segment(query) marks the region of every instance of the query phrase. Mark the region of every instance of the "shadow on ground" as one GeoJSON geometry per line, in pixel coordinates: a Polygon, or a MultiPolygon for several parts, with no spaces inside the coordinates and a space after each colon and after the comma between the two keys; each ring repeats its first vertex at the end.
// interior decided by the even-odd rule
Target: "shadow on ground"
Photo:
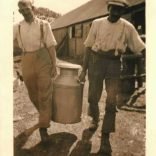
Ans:
{"type": "Polygon", "coordinates": [[[22,133],[15,138],[14,139],[14,156],[103,156],[98,153],[91,153],[91,150],[92,144],[90,140],[95,132],[97,130],[93,131],[91,131],[88,129],[83,130],[82,139],[76,142],[77,138],[74,134],[68,133],[66,132],[58,133],[50,135],[48,140],[46,144],[44,144],[41,142],[40,142],[33,147],[29,149],[24,149],[23,147],[24,145],[27,141],[29,137],[22,133]],[[73,145],[73,147],[71,151],[70,150],[73,145]],[[73,144],[76,143],[75,145],[73,144]]]}
{"type": "Polygon", "coordinates": [[[33,147],[29,149],[24,149],[22,148],[24,144],[25,144],[28,139],[28,137],[23,134],[25,133],[22,133],[15,138],[14,141],[14,156],[67,156],[69,152],[69,150],[72,145],[77,139],[77,137],[73,134],[62,132],[64,133],[59,133],[50,135],[48,140],[46,144],[44,144],[41,142],[40,142],[33,147]]]}
{"type": "Polygon", "coordinates": [[[92,144],[90,140],[95,132],[97,130],[91,131],[89,129],[85,129],[83,132],[82,137],[82,139],[78,141],[75,147],[70,154],[70,156],[89,156],[91,151],[92,144]]]}
{"type": "Polygon", "coordinates": [[[96,129],[91,131],[92,130],[86,129],[83,131],[82,138],[80,141],[78,141],[75,147],[72,151],[69,156],[111,156],[111,154],[107,155],[105,155],[99,151],[102,151],[99,149],[98,153],[91,153],[92,144],[91,139],[93,135],[96,131],[96,129]]]}

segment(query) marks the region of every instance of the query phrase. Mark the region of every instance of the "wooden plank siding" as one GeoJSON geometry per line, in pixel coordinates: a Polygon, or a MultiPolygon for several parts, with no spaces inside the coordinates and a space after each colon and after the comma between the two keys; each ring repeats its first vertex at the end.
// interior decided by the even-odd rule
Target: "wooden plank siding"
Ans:
{"type": "MultiPolygon", "coordinates": [[[[66,27],[63,27],[58,29],[54,29],[54,35],[58,43],[58,47],[65,35],[68,35],[68,40],[66,43],[68,44],[66,48],[68,51],[69,52],[65,51],[65,52],[68,56],[69,57],[76,58],[83,55],[85,50],[84,43],[85,40],[87,36],[91,26],[91,24],[94,19],[88,19],[88,20],[73,24],[66,27]],[[77,29],[82,29],[81,32],[77,29]],[[82,35],[79,34],[82,33],[82,35]]],[[[142,33],[145,34],[145,4],[140,4],[142,5],[135,6],[129,9],[132,9],[122,17],[133,23],[136,28],[136,29],[140,26],[141,26],[143,30],[142,33]]],[[[103,17],[105,16],[104,14],[103,17]]]]}
{"type": "MultiPolygon", "coordinates": [[[[82,23],[82,35],[83,36],[79,37],[74,36],[76,37],[70,37],[68,38],[69,44],[69,58],[70,56],[73,57],[81,57],[84,53],[85,49],[84,42],[87,36],[90,29],[90,28],[92,21],[88,21],[90,22],[82,23]]],[[[73,25],[73,27],[76,27],[76,25],[73,25]]]]}
{"type": "Polygon", "coordinates": [[[60,28],[62,29],[53,30],[53,33],[57,42],[57,46],[58,45],[60,44],[62,40],[65,36],[67,34],[67,30],[69,29],[65,28],[60,28]]]}

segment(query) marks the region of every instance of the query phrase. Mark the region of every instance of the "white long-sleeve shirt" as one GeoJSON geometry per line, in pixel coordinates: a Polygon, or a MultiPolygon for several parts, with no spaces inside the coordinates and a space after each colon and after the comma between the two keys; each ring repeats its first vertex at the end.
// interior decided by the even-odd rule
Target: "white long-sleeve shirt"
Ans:
{"type": "Polygon", "coordinates": [[[108,17],[103,17],[105,18],[100,18],[93,21],[91,28],[87,37],[87,38],[84,43],[86,47],[91,47],[93,51],[97,52],[97,51],[101,50],[105,52],[115,49],[116,51],[124,53],[127,46],[135,53],[141,52],[145,47],[145,45],[143,41],[141,39],[138,33],[133,25],[125,19],[121,18],[115,23],[113,23],[109,22],[108,17]]]}

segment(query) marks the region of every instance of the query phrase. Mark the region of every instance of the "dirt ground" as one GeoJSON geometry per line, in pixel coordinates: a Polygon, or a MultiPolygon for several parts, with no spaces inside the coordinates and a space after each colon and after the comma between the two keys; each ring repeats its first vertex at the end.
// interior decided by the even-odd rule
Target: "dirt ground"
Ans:
{"type": "MultiPolygon", "coordinates": [[[[72,124],[62,124],[51,122],[51,126],[48,130],[49,135],[49,142],[45,145],[41,143],[40,135],[38,130],[34,131],[32,135],[29,137],[24,136],[23,133],[26,129],[32,126],[37,123],[38,119],[38,113],[30,101],[24,83],[22,83],[18,80],[15,80],[14,83],[14,156],[98,156],[98,152],[100,147],[101,135],[101,129],[104,112],[106,93],[104,90],[103,94],[99,104],[100,110],[100,120],[98,129],[94,132],[87,131],[87,129],[91,120],[87,113],[88,104],[87,101],[88,81],[86,81],[84,88],[83,104],[82,119],[80,123],[72,124]]],[[[110,140],[112,149],[112,156],[145,156],[145,120],[146,116],[145,107],[145,88],[141,88],[141,89],[137,91],[132,101],[128,103],[128,106],[122,107],[124,108],[117,113],[116,122],[116,132],[111,134],[110,140]]]]}

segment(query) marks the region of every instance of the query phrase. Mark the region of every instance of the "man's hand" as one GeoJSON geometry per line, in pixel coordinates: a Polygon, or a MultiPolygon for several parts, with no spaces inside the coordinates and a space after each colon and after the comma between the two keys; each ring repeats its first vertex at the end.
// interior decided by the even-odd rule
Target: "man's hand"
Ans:
{"type": "Polygon", "coordinates": [[[51,72],[52,78],[55,78],[57,75],[57,71],[56,67],[53,67],[52,70],[52,74],[51,72]]]}
{"type": "Polygon", "coordinates": [[[52,78],[56,79],[55,78],[57,74],[56,63],[56,51],[54,46],[52,46],[48,48],[49,54],[51,59],[52,67],[52,76],[51,74],[52,78]]]}
{"type": "Polygon", "coordinates": [[[86,72],[82,70],[79,76],[79,81],[81,82],[85,82],[85,80],[86,72]]]}

